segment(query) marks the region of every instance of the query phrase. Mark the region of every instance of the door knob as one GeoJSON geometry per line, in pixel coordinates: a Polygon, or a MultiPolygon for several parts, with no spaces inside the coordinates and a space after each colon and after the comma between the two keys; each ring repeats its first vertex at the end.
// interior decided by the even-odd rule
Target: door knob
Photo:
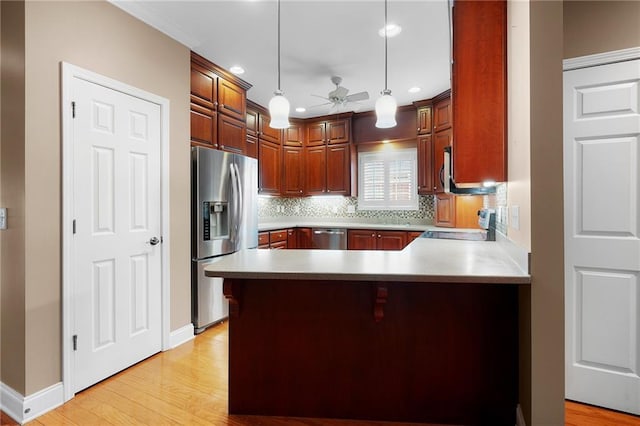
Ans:
{"type": "Polygon", "coordinates": [[[160,241],[157,237],[153,237],[149,240],[149,244],[153,246],[157,245],[160,241]]]}

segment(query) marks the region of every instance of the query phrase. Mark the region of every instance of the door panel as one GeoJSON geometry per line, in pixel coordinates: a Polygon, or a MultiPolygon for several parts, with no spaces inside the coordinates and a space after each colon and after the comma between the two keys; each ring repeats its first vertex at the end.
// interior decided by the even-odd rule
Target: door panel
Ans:
{"type": "Polygon", "coordinates": [[[74,374],[74,392],[83,389],[161,350],[161,246],[148,244],[152,237],[160,238],[160,106],[80,79],[75,79],[72,84],[77,113],[73,123],[74,175],[74,215],[77,225],[72,247],[76,261],[73,280],[74,333],[77,337],[74,374]]]}
{"type": "Polygon", "coordinates": [[[640,271],[640,240],[638,236],[638,203],[640,188],[638,184],[638,146],[640,131],[639,98],[640,60],[564,72],[564,128],[565,255],[566,345],[566,392],[567,398],[640,415],[640,360],[638,275],[640,271]]]}

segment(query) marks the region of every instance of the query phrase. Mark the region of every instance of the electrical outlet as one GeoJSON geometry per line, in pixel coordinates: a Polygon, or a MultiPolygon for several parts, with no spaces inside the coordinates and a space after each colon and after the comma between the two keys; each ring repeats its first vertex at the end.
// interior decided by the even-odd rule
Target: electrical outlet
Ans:
{"type": "Polygon", "coordinates": [[[353,205],[348,205],[347,208],[347,213],[351,214],[355,214],[355,206],[353,205]]]}
{"type": "Polygon", "coordinates": [[[519,206],[511,206],[510,211],[510,227],[516,230],[519,230],[519,206]]]}
{"type": "Polygon", "coordinates": [[[295,213],[298,214],[299,214],[301,210],[300,207],[301,206],[296,205],[294,208],[295,213]]]}
{"type": "Polygon", "coordinates": [[[333,206],[333,210],[332,208],[333,213],[338,213],[338,208],[337,206],[333,206]]]}
{"type": "Polygon", "coordinates": [[[0,208],[0,230],[3,230],[7,229],[7,209],[5,208],[0,208]]]}

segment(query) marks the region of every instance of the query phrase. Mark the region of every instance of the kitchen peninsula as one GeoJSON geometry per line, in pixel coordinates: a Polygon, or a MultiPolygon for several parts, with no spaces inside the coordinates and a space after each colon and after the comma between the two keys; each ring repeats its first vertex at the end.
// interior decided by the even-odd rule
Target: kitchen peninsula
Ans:
{"type": "Polygon", "coordinates": [[[244,250],[222,258],[207,268],[206,275],[225,278],[224,292],[230,303],[229,338],[229,413],[250,414],[430,422],[434,423],[514,425],[518,394],[518,286],[530,284],[530,276],[519,268],[498,242],[458,241],[418,238],[401,251],[327,250],[244,250]]]}

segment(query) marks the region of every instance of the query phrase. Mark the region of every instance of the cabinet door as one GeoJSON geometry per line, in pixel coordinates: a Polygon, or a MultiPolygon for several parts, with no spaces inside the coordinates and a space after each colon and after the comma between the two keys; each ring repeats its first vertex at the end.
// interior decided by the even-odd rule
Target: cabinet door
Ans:
{"type": "Polygon", "coordinates": [[[297,248],[304,249],[308,249],[312,248],[312,228],[297,228],[297,248]]]}
{"type": "Polygon", "coordinates": [[[434,119],[433,131],[436,132],[444,130],[452,127],[452,115],[451,98],[447,98],[438,102],[434,106],[434,119]]]}
{"type": "Polygon", "coordinates": [[[215,102],[217,98],[217,83],[215,74],[196,64],[191,63],[191,102],[212,110],[215,109],[215,102]]]}
{"type": "Polygon", "coordinates": [[[258,138],[254,136],[251,136],[247,134],[246,139],[246,150],[245,155],[246,155],[253,158],[258,158],[258,138]]]}
{"type": "Polygon", "coordinates": [[[258,124],[258,118],[259,114],[257,111],[246,108],[245,120],[247,132],[247,135],[253,136],[257,138],[259,129],[258,124]]]}
{"type": "Polygon", "coordinates": [[[321,195],[325,193],[326,187],[326,146],[322,145],[305,149],[305,186],[306,194],[311,195],[321,195]]]}
{"type": "Polygon", "coordinates": [[[410,231],[408,232],[407,233],[407,244],[411,243],[414,240],[422,235],[423,231],[410,231]]]}
{"type": "Polygon", "coordinates": [[[459,228],[471,228],[480,229],[478,222],[478,212],[483,206],[483,196],[476,195],[474,196],[455,196],[455,226],[459,228]]]}
{"type": "Polygon", "coordinates": [[[452,129],[448,129],[442,132],[438,132],[433,135],[434,139],[434,173],[435,193],[443,193],[444,191],[443,183],[442,179],[444,178],[444,148],[451,145],[452,133],[452,129]]]}
{"type": "Polygon", "coordinates": [[[302,123],[298,123],[291,121],[290,127],[284,130],[285,137],[284,140],[284,145],[291,146],[302,147],[303,145],[304,126],[302,123]]]}
{"type": "Polygon", "coordinates": [[[377,241],[376,246],[377,250],[402,250],[407,244],[407,235],[406,231],[377,231],[377,241]]]}
{"type": "Polygon", "coordinates": [[[432,110],[431,106],[425,106],[417,109],[417,123],[418,125],[417,130],[417,134],[420,135],[430,134],[432,130],[432,110]]]}
{"type": "Polygon", "coordinates": [[[435,207],[436,213],[435,222],[436,226],[449,227],[456,227],[455,218],[455,196],[450,194],[436,194],[435,207]]]}
{"type": "Polygon", "coordinates": [[[342,119],[340,120],[330,121],[326,123],[326,138],[328,144],[335,144],[350,143],[350,119],[342,119]]]}
{"type": "Polygon", "coordinates": [[[230,117],[223,114],[218,114],[218,147],[222,150],[236,153],[245,154],[246,152],[246,132],[245,123],[230,117]]]}
{"type": "Polygon", "coordinates": [[[350,195],[350,147],[347,143],[343,145],[331,145],[327,147],[326,162],[326,190],[328,194],[339,195],[350,195]]]}
{"type": "Polygon", "coordinates": [[[376,231],[372,230],[348,230],[348,244],[347,246],[349,250],[375,250],[376,246],[377,236],[376,231]]]}
{"type": "Polygon", "coordinates": [[[263,141],[259,141],[259,153],[258,157],[259,171],[259,193],[263,194],[280,195],[281,175],[281,147],[282,146],[263,141]]]}
{"type": "Polygon", "coordinates": [[[192,102],[190,112],[191,143],[217,148],[217,127],[216,118],[217,114],[213,110],[202,107],[192,102]]]}
{"type": "Polygon", "coordinates": [[[326,137],[325,134],[325,121],[319,122],[306,123],[306,132],[307,136],[306,141],[306,146],[315,146],[324,145],[326,137]]]}
{"type": "Polygon", "coordinates": [[[297,231],[299,230],[295,229],[297,228],[287,229],[287,249],[294,249],[298,248],[298,239],[297,235],[298,235],[297,231]]]}
{"type": "Polygon", "coordinates": [[[417,145],[418,165],[418,193],[422,195],[432,194],[435,193],[436,188],[434,180],[435,176],[434,169],[434,151],[432,137],[431,135],[427,135],[418,137],[417,145]]]}
{"type": "Polygon", "coordinates": [[[233,83],[222,78],[218,78],[218,112],[226,115],[241,121],[245,121],[246,107],[246,91],[241,87],[233,83]]]}
{"type": "Polygon", "coordinates": [[[487,180],[499,182],[506,181],[507,148],[506,135],[506,29],[506,1],[458,1],[453,9],[454,26],[453,51],[454,58],[452,79],[453,117],[455,128],[454,157],[454,178],[457,183],[480,183],[487,180]]]}
{"type": "Polygon", "coordinates": [[[303,196],[303,180],[304,176],[303,169],[303,148],[285,146],[283,149],[283,170],[282,195],[297,196],[303,196]]]}
{"type": "Polygon", "coordinates": [[[270,122],[270,117],[261,113],[259,116],[259,139],[267,141],[276,144],[281,144],[282,140],[282,129],[274,129],[269,126],[270,122]]]}

